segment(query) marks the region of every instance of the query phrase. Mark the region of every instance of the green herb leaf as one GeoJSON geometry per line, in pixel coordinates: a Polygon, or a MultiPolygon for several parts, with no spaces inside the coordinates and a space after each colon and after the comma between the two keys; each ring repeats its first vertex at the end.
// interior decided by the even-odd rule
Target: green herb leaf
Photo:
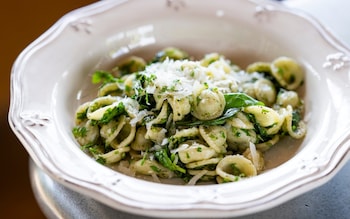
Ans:
{"type": "Polygon", "coordinates": [[[227,110],[226,111],[221,117],[211,120],[204,120],[186,121],[180,121],[176,122],[176,125],[179,126],[195,126],[204,125],[208,126],[223,125],[226,121],[228,119],[232,117],[241,110],[238,108],[231,108],[227,110]]]}
{"type": "Polygon", "coordinates": [[[236,163],[231,163],[230,167],[231,166],[232,175],[238,176],[240,177],[244,177],[245,175],[236,165],[236,163]]]}
{"type": "Polygon", "coordinates": [[[95,71],[93,75],[92,76],[92,82],[93,84],[102,83],[106,83],[115,82],[117,81],[115,77],[109,72],[105,71],[95,71]]]}
{"type": "Polygon", "coordinates": [[[77,126],[73,128],[72,132],[74,136],[74,137],[78,138],[79,137],[85,137],[87,135],[87,131],[86,127],[83,127],[77,126]]]}
{"type": "Polygon", "coordinates": [[[302,117],[299,111],[297,110],[293,110],[292,115],[292,129],[293,131],[297,130],[297,129],[299,125],[300,120],[301,122],[302,117]]]}
{"type": "Polygon", "coordinates": [[[271,139],[271,136],[267,134],[267,131],[265,127],[259,126],[261,125],[257,122],[256,121],[255,116],[251,114],[247,114],[248,117],[250,121],[254,124],[254,128],[257,134],[258,134],[258,138],[261,142],[265,142],[271,139]]]}
{"type": "Polygon", "coordinates": [[[166,149],[161,149],[157,151],[154,154],[157,159],[162,165],[170,170],[177,172],[175,171],[177,171],[181,173],[186,173],[186,170],[175,164],[172,161],[169,157],[167,153],[166,149]]]}
{"type": "Polygon", "coordinates": [[[99,124],[105,124],[109,122],[114,118],[124,113],[125,111],[125,107],[123,103],[121,101],[116,107],[112,108],[111,108],[107,110],[106,111],[101,119],[101,120],[98,121],[99,124]]]}
{"type": "Polygon", "coordinates": [[[259,101],[244,93],[226,93],[228,94],[224,94],[224,96],[226,103],[225,108],[226,110],[230,108],[237,108],[255,105],[264,105],[264,103],[259,101]]]}

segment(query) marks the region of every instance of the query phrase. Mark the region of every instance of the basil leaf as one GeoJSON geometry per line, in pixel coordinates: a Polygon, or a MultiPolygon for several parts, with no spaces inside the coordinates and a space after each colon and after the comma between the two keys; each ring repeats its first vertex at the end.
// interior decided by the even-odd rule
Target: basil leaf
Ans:
{"type": "Polygon", "coordinates": [[[232,108],[238,108],[255,105],[264,105],[264,103],[255,99],[248,95],[244,93],[226,93],[228,94],[224,94],[224,96],[226,103],[225,108],[226,110],[232,108]]]}

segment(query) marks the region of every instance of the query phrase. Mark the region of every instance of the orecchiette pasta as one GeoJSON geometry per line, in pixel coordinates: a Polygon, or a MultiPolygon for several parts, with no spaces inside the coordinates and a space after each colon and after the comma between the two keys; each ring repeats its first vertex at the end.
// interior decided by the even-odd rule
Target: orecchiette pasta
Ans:
{"type": "Polygon", "coordinates": [[[226,149],[227,145],[226,141],[227,137],[227,130],[222,126],[205,126],[201,125],[200,127],[199,125],[199,131],[201,135],[202,138],[204,139],[208,146],[215,150],[218,153],[222,153],[220,154],[226,153],[226,149]]]}
{"type": "MultiPolygon", "coordinates": [[[[194,143],[183,149],[178,151],[179,159],[185,164],[197,161],[206,160],[211,158],[215,156],[216,155],[216,151],[213,149],[204,145],[198,143],[194,143]]],[[[182,144],[187,144],[186,142],[182,144]]]]}
{"type": "Polygon", "coordinates": [[[223,93],[221,92],[217,89],[200,89],[196,91],[195,92],[193,98],[192,111],[192,115],[196,118],[200,120],[209,120],[214,119],[218,117],[223,113],[225,106],[225,101],[223,93]]]}
{"type": "Polygon", "coordinates": [[[253,163],[248,159],[241,155],[230,155],[225,157],[217,164],[216,169],[217,175],[222,179],[227,182],[231,182],[238,181],[240,178],[245,177],[249,177],[257,175],[257,171],[253,163]]]}
{"type": "Polygon", "coordinates": [[[270,62],[255,62],[243,70],[220,53],[212,53],[205,55],[202,59],[194,61],[186,52],[174,47],[169,47],[157,53],[153,59],[148,62],[138,56],[130,56],[110,71],[96,71],[92,78],[92,83],[101,83],[96,98],[79,106],[75,112],[73,134],[81,148],[90,154],[99,162],[131,176],[146,178],[158,182],[164,179],[180,178],[191,185],[203,182],[225,183],[245,179],[264,172],[265,168],[264,153],[279,142],[280,138],[287,136],[297,139],[304,138],[307,129],[306,124],[302,119],[304,104],[296,89],[301,86],[304,79],[302,68],[295,60],[285,57],[280,57],[270,62]]]}
{"type": "Polygon", "coordinates": [[[278,81],[281,86],[289,90],[293,90],[299,87],[301,83],[302,83],[304,78],[303,71],[301,67],[297,62],[290,58],[286,57],[280,57],[278,58],[272,62],[271,67],[271,72],[277,81],[278,81]]]}
{"type": "Polygon", "coordinates": [[[261,101],[268,106],[270,106],[275,102],[276,96],[276,92],[275,87],[271,81],[267,79],[263,78],[259,78],[254,84],[254,90],[256,99],[261,101]]]}

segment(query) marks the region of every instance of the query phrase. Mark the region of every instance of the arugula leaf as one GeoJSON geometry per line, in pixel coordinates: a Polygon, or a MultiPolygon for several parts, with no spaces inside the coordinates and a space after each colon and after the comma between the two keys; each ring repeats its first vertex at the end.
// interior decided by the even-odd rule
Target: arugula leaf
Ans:
{"type": "Polygon", "coordinates": [[[224,94],[224,96],[226,103],[225,108],[226,110],[232,108],[237,108],[255,105],[259,105],[263,106],[264,104],[264,103],[255,99],[244,93],[226,93],[228,94],[224,94]]]}
{"type": "Polygon", "coordinates": [[[105,83],[116,82],[117,80],[110,72],[104,71],[95,71],[93,75],[92,76],[92,82],[93,84],[102,83],[100,82],[105,83]]]}
{"type": "Polygon", "coordinates": [[[177,171],[181,173],[186,173],[186,170],[175,164],[172,161],[169,157],[166,149],[161,149],[157,151],[154,154],[157,159],[162,165],[170,170],[175,172],[177,171]]]}
{"type": "Polygon", "coordinates": [[[176,125],[179,126],[195,126],[204,125],[208,126],[223,125],[226,121],[228,119],[232,117],[241,110],[239,109],[241,108],[230,108],[220,117],[215,119],[209,120],[204,120],[186,121],[180,121],[176,122],[176,125]]]}
{"type": "Polygon", "coordinates": [[[101,119],[101,120],[98,121],[99,124],[105,124],[107,123],[117,116],[120,115],[125,112],[125,107],[123,103],[121,101],[116,107],[108,109],[104,114],[101,119]]]}
{"type": "Polygon", "coordinates": [[[242,106],[243,107],[254,105],[264,105],[264,103],[257,100],[244,93],[227,93],[229,94],[224,94],[224,96],[226,103],[224,113],[221,117],[215,119],[209,120],[200,120],[184,121],[186,120],[176,122],[177,127],[178,126],[193,126],[204,125],[208,126],[221,125],[225,123],[227,119],[228,119],[232,117],[241,110],[242,106]]]}

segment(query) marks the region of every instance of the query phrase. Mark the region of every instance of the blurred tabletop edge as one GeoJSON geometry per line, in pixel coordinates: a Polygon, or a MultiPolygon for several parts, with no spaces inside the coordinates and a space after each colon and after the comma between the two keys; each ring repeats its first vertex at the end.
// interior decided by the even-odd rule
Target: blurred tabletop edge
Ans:
{"type": "Polygon", "coordinates": [[[1,204],[0,206],[1,218],[34,218],[36,219],[45,218],[34,197],[29,178],[28,163],[28,154],[10,129],[7,118],[9,104],[10,90],[10,73],[13,64],[20,52],[55,23],[60,18],[65,14],[77,8],[87,5],[97,1],[87,0],[59,0],[50,1],[38,0],[33,0],[29,1],[3,1],[0,8],[0,20],[1,24],[0,45],[1,58],[0,61],[1,73],[3,78],[0,82],[0,87],[1,91],[0,96],[0,136],[3,141],[3,149],[4,153],[1,162],[1,172],[2,174],[0,182],[1,193],[1,204]]]}

